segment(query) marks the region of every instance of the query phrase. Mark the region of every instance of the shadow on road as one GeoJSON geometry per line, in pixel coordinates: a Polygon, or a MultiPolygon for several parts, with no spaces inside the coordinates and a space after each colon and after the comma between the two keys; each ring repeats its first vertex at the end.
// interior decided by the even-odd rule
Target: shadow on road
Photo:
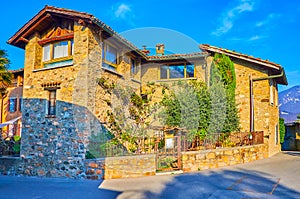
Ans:
{"type": "Polygon", "coordinates": [[[293,156],[300,156],[300,151],[282,151],[282,153],[293,156]]]}
{"type": "MultiPolygon", "coordinates": [[[[299,198],[300,193],[296,191],[280,185],[280,179],[265,173],[245,170],[236,171],[228,170],[217,170],[213,171],[209,171],[171,176],[172,179],[167,182],[162,186],[160,191],[154,191],[149,188],[148,190],[138,188],[138,183],[135,188],[131,188],[130,190],[123,190],[117,198],[150,198],[148,199],[159,198],[165,199],[172,198],[172,199],[176,198],[180,199],[185,198],[299,198]]],[[[149,183],[148,187],[155,186],[155,182],[154,178],[159,182],[159,176],[157,176],[148,181],[144,177],[144,183],[149,183]]],[[[126,183],[135,183],[133,178],[132,180],[126,181],[126,183]]]]}
{"type": "Polygon", "coordinates": [[[52,178],[30,177],[0,176],[0,199],[14,199],[18,198],[27,199],[61,199],[59,198],[67,199],[95,199],[116,198],[121,192],[104,189],[98,189],[99,181],[93,180],[78,180],[70,179],[52,178]]]}

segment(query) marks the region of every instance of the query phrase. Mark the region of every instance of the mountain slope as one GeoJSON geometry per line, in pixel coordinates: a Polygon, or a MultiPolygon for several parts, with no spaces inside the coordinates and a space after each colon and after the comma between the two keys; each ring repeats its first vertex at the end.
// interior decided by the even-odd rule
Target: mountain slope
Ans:
{"type": "Polygon", "coordinates": [[[295,86],[291,88],[286,90],[279,93],[279,103],[280,117],[284,118],[285,119],[285,123],[290,122],[292,122],[296,120],[298,114],[300,114],[300,86],[295,86]]]}

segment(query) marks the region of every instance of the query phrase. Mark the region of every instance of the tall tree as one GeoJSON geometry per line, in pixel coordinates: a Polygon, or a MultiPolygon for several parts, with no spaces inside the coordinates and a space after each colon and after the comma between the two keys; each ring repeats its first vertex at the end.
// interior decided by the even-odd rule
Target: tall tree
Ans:
{"type": "Polygon", "coordinates": [[[1,96],[0,97],[3,98],[5,96],[7,87],[11,84],[12,80],[12,75],[8,70],[8,69],[10,62],[7,55],[6,51],[0,49],[0,92],[1,96]]]}
{"type": "MultiPolygon", "coordinates": [[[[225,99],[223,102],[219,101],[219,104],[221,103],[226,106],[225,111],[226,112],[225,121],[223,121],[221,132],[231,132],[239,130],[239,120],[237,107],[235,99],[236,79],[235,73],[234,66],[233,62],[231,61],[229,57],[223,54],[216,53],[214,57],[214,61],[212,65],[211,76],[211,86],[210,84],[212,94],[216,92],[219,93],[221,92],[217,89],[213,89],[221,86],[218,84],[221,84],[224,90],[225,94],[225,99]]],[[[218,121],[215,121],[216,125],[220,121],[217,116],[218,121]]],[[[219,105],[218,108],[219,109],[223,107],[219,105]]]]}
{"type": "Polygon", "coordinates": [[[280,138],[280,143],[283,143],[284,142],[285,132],[284,118],[279,118],[279,124],[280,138]]]}

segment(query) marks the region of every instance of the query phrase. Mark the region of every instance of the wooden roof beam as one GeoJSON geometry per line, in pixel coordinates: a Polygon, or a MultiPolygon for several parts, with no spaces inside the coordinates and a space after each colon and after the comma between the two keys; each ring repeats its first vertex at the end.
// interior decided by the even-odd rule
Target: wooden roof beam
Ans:
{"type": "MultiPolygon", "coordinates": [[[[28,34],[34,30],[38,25],[40,25],[41,22],[51,17],[51,14],[47,13],[44,17],[41,18],[38,22],[34,24],[24,33],[22,37],[18,38],[19,39],[15,42],[18,43],[20,41],[24,41],[25,37],[29,35],[28,34]]],[[[27,42],[28,42],[28,41],[26,38],[27,42]]]]}

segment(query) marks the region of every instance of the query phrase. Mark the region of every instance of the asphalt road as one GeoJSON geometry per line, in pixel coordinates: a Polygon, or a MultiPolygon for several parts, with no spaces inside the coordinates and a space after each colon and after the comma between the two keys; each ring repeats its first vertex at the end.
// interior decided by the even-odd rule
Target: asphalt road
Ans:
{"type": "Polygon", "coordinates": [[[13,198],[55,199],[66,198],[70,198],[74,199],[81,198],[121,198],[135,199],[146,198],[144,199],[169,198],[206,198],[218,198],[280,198],[300,198],[300,152],[283,152],[275,155],[270,158],[250,163],[227,167],[220,169],[207,170],[194,173],[154,176],[142,178],[122,179],[107,180],[103,181],[80,180],[49,178],[29,177],[22,177],[0,176],[0,199],[13,198]]]}

